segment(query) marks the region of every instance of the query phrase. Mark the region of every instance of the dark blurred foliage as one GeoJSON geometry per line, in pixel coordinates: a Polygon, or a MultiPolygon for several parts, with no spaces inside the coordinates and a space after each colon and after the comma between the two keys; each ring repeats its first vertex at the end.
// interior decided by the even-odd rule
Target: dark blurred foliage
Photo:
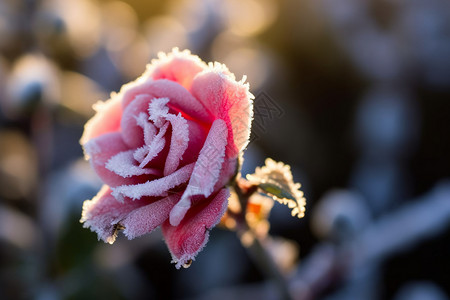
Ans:
{"type": "MultiPolygon", "coordinates": [[[[297,299],[306,293],[318,299],[448,299],[450,292],[450,230],[450,138],[450,3],[446,0],[237,0],[105,1],[83,0],[1,0],[0,9],[0,299],[250,299],[277,299],[276,293],[252,262],[234,234],[221,229],[214,229],[209,244],[189,269],[178,271],[170,264],[170,257],[159,231],[131,242],[122,237],[112,246],[98,242],[96,236],[79,223],[82,202],[96,194],[101,184],[86,162],[78,142],[85,122],[93,113],[91,105],[142,73],[147,63],[161,51],[170,51],[172,47],[187,48],[207,61],[223,61],[239,78],[246,74],[256,98],[252,141],[247,151],[243,172],[250,173],[268,157],[291,164],[295,180],[301,182],[307,199],[306,217],[300,220],[292,218],[287,208],[275,204],[270,217],[271,234],[292,240],[300,246],[299,263],[291,266],[288,276],[297,299]],[[329,275],[323,266],[337,258],[345,268],[335,268],[329,275]],[[344,250],[355,245],[357,250],[350,256],[335,256],[344,250]]],[[[297,257],[281,246],[280,257],[297,257]]]]}

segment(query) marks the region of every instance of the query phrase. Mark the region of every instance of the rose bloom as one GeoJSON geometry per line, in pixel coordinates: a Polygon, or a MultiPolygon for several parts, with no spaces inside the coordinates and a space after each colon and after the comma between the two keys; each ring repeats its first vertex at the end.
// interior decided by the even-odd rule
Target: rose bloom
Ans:
{"type": "Polygon", "coordinates": [[[129,239],[143,235],[161,226],[163,235],[177,268],[192,261],[207,242],[210,229],[219,222],[227,207],[229,192],[225,185],[237,174],[238,158],[248,142],[252,117],[252,96],[244,80],[236,81],[234,76],[224,65],[217,63],[206,64],[188,51],[174,49],[170,54],[159,54],[159,59],[153,60],[141,77],[123,86],[119,93],[112,93],[110,100],[95,104],[96,115],[87,122],[81,141],[85,154],[104,185],[95,198],[84,202],[81,221],[105,242],[113,243],[120,228],[129,239]]]}

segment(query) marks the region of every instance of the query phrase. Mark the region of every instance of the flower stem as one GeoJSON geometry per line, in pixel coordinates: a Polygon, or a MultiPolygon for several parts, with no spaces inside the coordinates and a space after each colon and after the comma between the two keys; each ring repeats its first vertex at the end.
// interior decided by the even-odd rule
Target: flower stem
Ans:
{"type": "Polygon", "coordinates": [[[281,295],[281,299],[289,300],[292,299],[291,295],[288,288],[287,283],[284,277],[279,270],[276,264],[272,258],[259,239],[255,237],[251,245],[247,248],[253,257],[254,260],[261,270],[275,282],[278,288],[281,295]]]}
{"type": "Polygon", "coordinates": [[[246,186],[236,180],[233,186],[241,205],[241,213],[236,217],[237,225],[237,233],[242,242],[244,234],[252,240],[249,244],[245,245],[249,252],[250,256],[254,262],[265,275],[274,281],[280,293],[280,299],[288,300],[292,299],[286,280],[273,259],[264,245],[247,223],[245,217],[247,204],[250,196],[257,191],[256,186],[246,186]]]}

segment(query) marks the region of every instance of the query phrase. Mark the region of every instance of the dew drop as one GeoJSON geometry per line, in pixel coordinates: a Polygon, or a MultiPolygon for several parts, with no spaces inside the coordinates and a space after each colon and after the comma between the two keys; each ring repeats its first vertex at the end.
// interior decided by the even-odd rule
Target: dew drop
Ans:
{"type": "Polygon", "coordinates": [[[190,267],[193,261],[192,260],[191,258],[190,261],[189,259],[186,263],[182,265],[185,269],[190,267]]]}

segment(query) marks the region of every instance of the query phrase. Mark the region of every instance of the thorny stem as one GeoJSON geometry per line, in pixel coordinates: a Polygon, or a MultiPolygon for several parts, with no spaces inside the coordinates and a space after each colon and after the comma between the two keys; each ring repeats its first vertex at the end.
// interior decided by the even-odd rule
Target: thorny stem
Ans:
{"type": "Polygon", "coordinates": [[[247,246],[250,255],[254,262],[261,270],[264,273],[275,282],[281,295],[281,299],[287,300],[291,300],[292,298],[286,281],[272,257],[251,228],[248,225],[245,218],[247,204],[251,195],[257,191],[257,186],[243,186],[239,184],[239,180],[235,180],[232,186],[238,197],[241,207],[241,213],[235,216],[237,224],[237,233],[240,239],[245,234],[251,234],[252,240],[251,244],[247,246]]]}

